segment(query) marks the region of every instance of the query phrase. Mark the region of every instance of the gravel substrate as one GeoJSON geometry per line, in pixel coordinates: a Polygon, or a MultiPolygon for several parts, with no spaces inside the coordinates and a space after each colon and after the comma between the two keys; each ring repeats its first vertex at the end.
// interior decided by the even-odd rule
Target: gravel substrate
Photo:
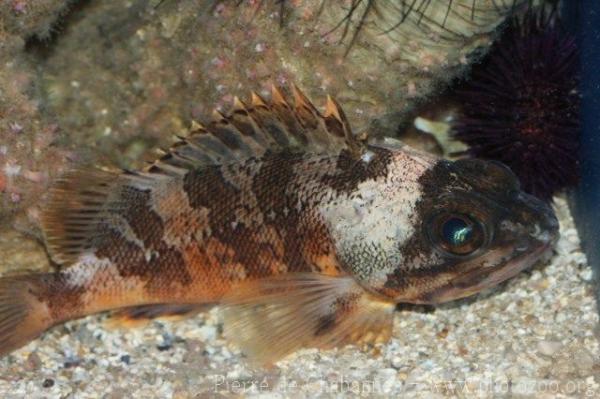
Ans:
{"type": "Polygon", "coordinates": [[[561,224],[561,236],[554,255],[548,264],[540,264],[509,282],[475,297],[430,309],[422,307],[403,307],[396,313],[393,339],[388,344],[365,350],[351,347],[330,351],[304,350],[294,354],[267,370],[256,370],[246,365],[238,350],[228,345],[221,335],[222,327],[217,309],[184,321],[155,321],[144,327],[129,329],[110,328],[101,316],[93,316],[57,327],[39,339],[0,361],[0,397],[5,398],[117,398],[128,397],[159,398],[250,397],[272,398],[295,397],[384,397],[402,395],[427,398],[448,397],[541,397],[600,397],[600,349],[598,343],[598,315],[591,282],[592,273],[580,248],[577,234],[565,202],[559,199],[556,204],[561,224]]]}

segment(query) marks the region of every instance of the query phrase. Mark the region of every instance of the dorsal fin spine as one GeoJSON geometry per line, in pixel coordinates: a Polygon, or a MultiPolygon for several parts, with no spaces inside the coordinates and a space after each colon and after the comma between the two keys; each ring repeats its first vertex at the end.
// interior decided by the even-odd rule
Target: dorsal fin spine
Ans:
{"type": "Polygon", "coordinates": [[[267,107],[267,105],[266,103],[256,92],[252,91],[251,94],[251,102],[253,107],[261,107],[259,106],[267,107]]]}
{"type": "Polygon", "coordinates": [[[233,110],[234,112],[239,111],[246,111],[247,113],[247,108],[245,104],[236,96],[234,96],[233,103],[233,110]]]}
{"type": "MultiPolygon", "coordinates": [[[[250,106],[235,96],[231,111],[225,114],[215,110],[213,114],[213,121],[207,127],[193,121],[190,135],[174,145],[169,151],[174,156],[161,158],[151,167],[154,172],[164,169],[158,164],[169,163],[179,169],[186,166],[197,167],[207,163],[216,164],[254,157],[259,157],[268,150],[276,151],[290,148],[296,150],[338,154],[344,147],[359,158],[363,150],[364,144],[354,136],[343,110],[332,97],[328,96],[323,115],[296,85],[292,83],[291,90],[294,105],[290,106],[283,93],[276,85],[271,86],[271,101],[266,101],[255,92],[251,93],[250,106]]],[[[174,172],[167,168],[168,173],[174,172]]]]}
{"type": "Polygon", "coordinates": [[[271,85],[271,96],[272,96],[271,100],[274,105],[284,106],[285,107],[289,108],[289,104],[288,104],[279,88],[275,85],[271,85]]]}
{"type": "Polygon", "coordinates": [[[296,108],[304,108],[309,110],[316,115],[321,116],[319,112],[313,104],[295,84],[292,84],[292,91],[296,108]]]}

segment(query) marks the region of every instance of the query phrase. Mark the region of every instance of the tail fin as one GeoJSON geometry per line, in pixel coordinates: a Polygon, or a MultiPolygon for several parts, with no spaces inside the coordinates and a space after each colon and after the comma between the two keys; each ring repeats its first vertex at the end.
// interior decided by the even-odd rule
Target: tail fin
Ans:
{"type": "Polygon", "coordinates": [[[26,344],[37,337],[53,324],[45,304],[36,298],[34,294],[42,281],[43,274],[5,277],[0,278],[0,358],[14,350],[26,344]]]}

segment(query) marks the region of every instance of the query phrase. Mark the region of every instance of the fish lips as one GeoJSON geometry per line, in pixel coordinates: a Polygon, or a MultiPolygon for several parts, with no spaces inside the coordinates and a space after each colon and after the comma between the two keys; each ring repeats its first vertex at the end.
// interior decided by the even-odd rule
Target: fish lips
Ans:
{"type": "Polygon", "coordinates": [[[531,219],[532,230],[530,232],[530,236],[542,243],[546,243],[555,244],[559,236],[559,222],[552,207],[547,203],[531,195],[521,192],[517,196],[517,200],[527,209],[532,216],[531,219]]]}
{"type": "Polygon", "coordinates": [[[502,264],[488,268],[478,268],[456,277],[450,281],[444,286],[429,294],[425,302],[432,304],[447,302],[453,300],[459,299],[473,295],[485,289],[499,284],[515,276],[525,269],[532,265],[546,253],[550,253],[552,245],[546,244],[532,251],[516,256],[502,264]]]}

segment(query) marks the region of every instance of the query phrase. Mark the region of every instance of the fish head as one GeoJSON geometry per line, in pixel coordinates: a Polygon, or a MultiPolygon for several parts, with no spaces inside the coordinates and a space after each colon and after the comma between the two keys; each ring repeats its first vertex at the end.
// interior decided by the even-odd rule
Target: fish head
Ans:
{"type": "Polygon", "coordinates": [[[411,238],[403,244],[401,251],[405,264],[388,276],[387,286],[393,288],[391,293],[399,301],[418,303],[440,303],[468,296],[507,280],[533,264],[552,247],[558,237],[558,221],[550,205],[522,191],[516,177],[509,168],[498,162],[478,160],[460,160],[455,162],[439,161],[430,172],[420,178],[423,197],[415,206],[417,228],[411,238]],[[405,286],[399,290],[394,288],[405,286]]]}
{"type": "MultiPolygon", "coordinates": [[[[345,241],[352,245],[338,246],[343,265],[365,289],[398,302],[428,304],[444,302],[468,296],[507,280],[534,263],[551,248],[558,236],[558,221],[550,205],[522,191],[516,177],[509,168],[498,162],[470,159],[454,161],[430,160],[410,166],[412,176],[404,174],[402,179],[389,179],[383,184],[379,206],[362,211],[362,224],[362,234],[352,233],[347,227],[345,241]]],[[[404,158],[395,168],[399,168],[408,160],[404,158]]]]}

